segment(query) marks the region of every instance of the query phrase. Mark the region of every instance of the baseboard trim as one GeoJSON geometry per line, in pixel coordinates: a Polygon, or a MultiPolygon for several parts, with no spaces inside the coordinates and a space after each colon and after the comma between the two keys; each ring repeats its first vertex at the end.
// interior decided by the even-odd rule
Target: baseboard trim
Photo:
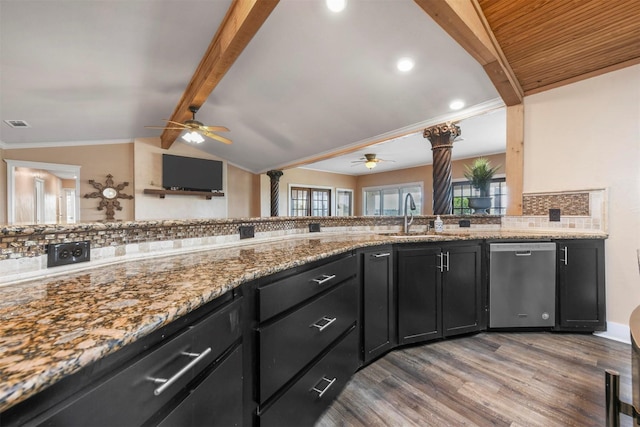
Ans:
{"type": "Polygon", "coordinates": [[[594,335],[601,337],[628,344],[631,344],[630,337],[630,329],[628,325],[621,324],[612,322],[607,322],[607,330],[603,332],[595,332],[594,335]]]}

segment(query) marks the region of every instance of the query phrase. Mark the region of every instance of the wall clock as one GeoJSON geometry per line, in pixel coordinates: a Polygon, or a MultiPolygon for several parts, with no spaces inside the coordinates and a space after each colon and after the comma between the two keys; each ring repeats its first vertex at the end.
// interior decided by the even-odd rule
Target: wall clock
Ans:
{"type": "Polygon", "coordinates": [[[122,210],[120,203],[117,199],[133,199],[134,197],[121,192],[124,188],[129,185],[129,182],[124,182],[115,186],[112,174],[108,174],[104,185],[93,180],[89,180],[89,182],[97,191],[90,193],[84,195],[84,198],[99,198],[101,199],[97,209],[100,210],[106,209],[106,221],[113,221],[115,216],[115,210],[122,210]]]}

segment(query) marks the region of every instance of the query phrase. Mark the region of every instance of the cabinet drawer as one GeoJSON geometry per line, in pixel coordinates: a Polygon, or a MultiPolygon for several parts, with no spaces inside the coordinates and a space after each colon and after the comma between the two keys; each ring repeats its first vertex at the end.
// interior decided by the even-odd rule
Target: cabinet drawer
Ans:
{"type": "Polygon", "coordinates": [[[259,305],[259,321],[263,321],[321,292],[329,287],[356,275],[357,271],[357,260],[355,256],[349,256],[279,281],[261,287],[257,290],[259,305]]]}
{"type": "Polygon", "coordinates": [[[349,327],[356,322],[357,314],[357,284],[355,280],[351,280],[276,322],[259,330],[260,402],[264,401],[308,364],[349,327]]]}
{"type": "Polygon", "coordinates": [[[358,367],[358,335],[355,328],[334,348],[315,365],[278,400],[260,416],[260,427],[303,426],[312,426],[321,414],[344,387],[358,367]]]}
{"type": "Polygon", "coordinates": [[[242,346],[240,345],[200,384],[165,418],[156,426],[161,427],[181,427],[214,426],[226,427],[242,425],[242,346]]]}
{"type": "Polygon", "coordinates": [[[122,370],[83,395],[67,404],[45,421],[43,425],[78,426],[129,426],[140,425],[172,399],[176,393],[182,389],[211,363],[240,336],[241,330],[239,309],[240,299],[190,326],[182,333],[122,370]],[[151,379],[156,378],[170,379],[188,365],[192,366],[171,384],[154,383],[151,379]],[[164,389],[159,388],[164,385],[164,389]]]}

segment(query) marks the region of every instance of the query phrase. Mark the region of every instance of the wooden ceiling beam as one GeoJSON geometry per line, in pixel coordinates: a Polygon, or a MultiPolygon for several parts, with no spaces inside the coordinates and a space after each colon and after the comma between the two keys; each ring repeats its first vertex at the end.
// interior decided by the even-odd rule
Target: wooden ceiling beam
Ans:
{"type": "Polygon", "coordinates": [[[511,106],[521,104],[523,99],[523,91],[493,34],[482,12],[477,0],[414,0],[422,9],[471,55],[481,64],[503,100],[507,106],[511,106]]]}
{"type": "MultiPolygon", "coordinates": [[[[173,113],[170,120],[181,123],[191,118],[190,106],[201,107],[235,61],[257,32],[276,6],[280,0],[233,0],[226,15],[217,31],[173,113]]],[[[161,134],[161,147],[167,150],[180,134],[180,130],[167,130],[161,134]]]]}

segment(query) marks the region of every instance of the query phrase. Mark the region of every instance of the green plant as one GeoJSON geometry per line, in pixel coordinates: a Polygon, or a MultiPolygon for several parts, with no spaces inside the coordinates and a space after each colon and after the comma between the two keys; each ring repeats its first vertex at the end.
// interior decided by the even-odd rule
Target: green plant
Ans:
{"type": "Polygon", "coordinates": [[[480,191],[480,197],[487,197],[489,194],[489,189],[490,183],[494,175],[501,165],[492,168],[490,161],[485,158],[481,157],[476,159],[475,159],[471,165],[465,165],[465,169],[464,176],[471,182],[472,187],[480,191]]]}

